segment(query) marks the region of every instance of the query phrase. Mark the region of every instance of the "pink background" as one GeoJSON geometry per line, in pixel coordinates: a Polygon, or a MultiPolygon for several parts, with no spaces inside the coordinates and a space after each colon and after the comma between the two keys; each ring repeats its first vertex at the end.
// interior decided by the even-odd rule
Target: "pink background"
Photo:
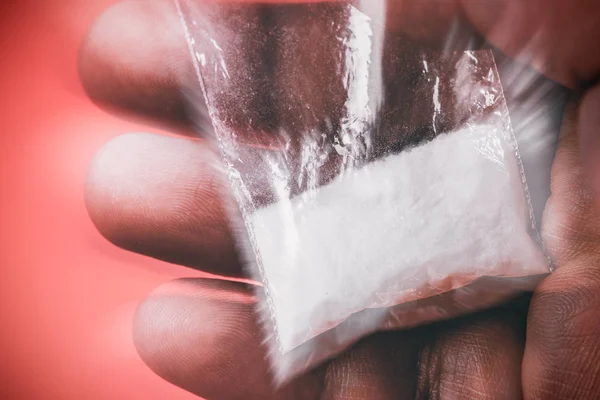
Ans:
{"type": "Polygon", "coordinates": [[[111,245],[98,234],[87,216],[83,200],[83,185],[87,167],[96,151],[109,139],[127,131],[150,131],[147,127],[120,120],[98,109],[86,99],[78,81],[76,69],[77,48],[86,28],[110,0],[57,0],[19,1],[4,0],[0,9],[0,102],[0,305],[0,399],[96,400],[105,399],[191,399],[195,397],[157,378],[138,358],[131,340],[131,319],[137,303],[156,286],[175,277],[197,275],[193,271],[124,252],[111,245]]]}

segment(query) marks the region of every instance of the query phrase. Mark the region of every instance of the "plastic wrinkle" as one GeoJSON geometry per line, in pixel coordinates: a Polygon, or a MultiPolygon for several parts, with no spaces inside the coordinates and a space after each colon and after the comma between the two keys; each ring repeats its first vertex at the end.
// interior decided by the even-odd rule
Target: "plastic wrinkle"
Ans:
{"type": "Polygon", "coordinates": [[[260,283],[258,312],[263,325],[276,385],[282,384],[343,351],[364,336],[382,330],[409,328],[493,306],[533,287],[552,269],[539,234],[526,175],[492,51],[437,52],[385,29],[385,1],[358,2],[358,6],[340,2],[283,5],[175,0],[196,72],[192,93],[201,92],[205,105],[192,94],[192,107],[207,106],[214,133],[213,143],[223,157],[235,202],[229,208],[232,229],[249,274],[260,283]]]}

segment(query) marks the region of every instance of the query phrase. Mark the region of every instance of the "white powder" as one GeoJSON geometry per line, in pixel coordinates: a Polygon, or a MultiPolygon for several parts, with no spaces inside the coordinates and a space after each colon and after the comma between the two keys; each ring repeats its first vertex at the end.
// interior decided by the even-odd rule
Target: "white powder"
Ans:
{"type": "Polygon", "coordinates": [[[504,141],[504,129],[495,125],[482,125],[440,136],[428,144],[386,158],[340,177],[310,195],[301,196],[260,209],[252,217],[255,242],[268,288],[277,338],[283,352],[289,351],[320,333],[332,328],[363,309],[387,307],[429,295],[437,287],[440,292],[463,286],[482,276],[523,276],[548,273],[548,264],[537,244],[530,236],[531,223],[516,156],[511,146],[504,141]]]}

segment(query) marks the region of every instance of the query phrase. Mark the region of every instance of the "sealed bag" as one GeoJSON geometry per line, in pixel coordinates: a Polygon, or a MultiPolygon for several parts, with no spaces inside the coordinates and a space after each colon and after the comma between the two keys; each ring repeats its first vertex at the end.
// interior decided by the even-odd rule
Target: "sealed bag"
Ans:
{"type": "Polygon", "coordinates": [[[286,5],[181,1],[177,3],[214,132],[215,142],[223,158],[238,208],[230,214],[249,272],[260,284],[260,310],[277,383],[282,383],[342,351],[366,335],[381,330],[407,328],[495,305],[525,290],[531,290],[550,267],[539,240],[524,171],[492,51],[434,51],[386,29],[383,1],[320,3],[286,5]]]}

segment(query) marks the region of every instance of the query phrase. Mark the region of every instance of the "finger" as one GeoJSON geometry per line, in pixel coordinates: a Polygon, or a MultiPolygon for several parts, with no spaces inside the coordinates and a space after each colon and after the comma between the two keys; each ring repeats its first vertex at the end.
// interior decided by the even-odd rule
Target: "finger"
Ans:
{"type": "Polygon", "coordinates": [[[446,0],[409,1],[393,0],[387,3],[388,23],[391,28],[427,43],[447,49],[463,50],[481,45],[482,38],[510,57],[532,66],[554,80],[568,87],[575,88],[581,83],[597,79],[600,72],[600,57],[596,39],[600,34],[600,2],[581,0],[569,2],[558,0],[512,1],[446,0]]]}
{"type": "Polygon", "coordinates": [[[552,174],[552,194],[545,212],[544,240],[556,265],[556,270],[537,289],[532,301],[529,316],[526,348],[523,364],[523,378],[525,397],[531,399],[600,398],[600,370],[597,360],[600,353],[600,283],[600,213],[597,209],[592,191],[586,180],[580,157],[578,130],[581,121],[577,120],[577,108],[572,104],[565,117],[562,135],[552,174]]]}
{"type": "MultiPolygon", "coordinates": [[[[133,115],[140,115],[192,134],[198,126],[209,126],[202,101],[196,101],[190,106],[182,93],[182,85],[194,93],[199,93],[184,35],[172,3],[164,0],[122,2],[108,9],[97,21],[89,33],[81,48],[79,68],[83,85],[90,97],[104,107],[133,115]]],[[[600,13],[596,2],[578,2],[576,6],[558,1],[539,7],[520,2],[485,2],[464,0],[457,6],[458,1],[430,0],[425,2],[391,1],[386,6],[389,30],[423,41],[447,48],[459,49],[477,47],[479,40],[478,35],[474,35],[472,25],[501,50],[524,61],[532,63],[556,80],[572,87],[579,81],[593,79],[600,70],[600,53],[595,50],[595,39],[598,35],[600,13]]],[[[252,55],[253,46],[242,46],[252,55]]],[[[254,110],[267,110],[262,105],[254,110]]],[[[238,24],[241,28],[253,24],[238,24]]],[[[240,96],[240,101],[249,96],[240,96]]]]}
{"type": "Polygon", "coordinates": [[[465,50],[480,47],[483,43],[483,39],[474,28],[464,13],[460,0],[427,0],[423,1],[401,0],[389,0],[386,4],[386,22],[390,31],[404,35],[416,40],[422,44],[445,50],[465,50]]]}
{"type": "Polygon", "coordinates": [[[580,82],[595,79],[600,71],[600,54],[598,50],[597,39],[600,33],[600,2],[582,0],[566,2],[562,0],[509,1],[499,0],[488,1],[472,0],[461,0],[466,15],[478,31],[485,36],[487,40],[508,55],[530,64],[551,78],[569,87],[576,87],[580,82]]]}
{"type": "Polygon", "coordinates": [[[79,74],[83,86],[90,98],[102,107],[114,112],[129,116],[142,117],[153,122],[159,122],[167,127],[190,132],[192,118],[180,89],[183,84],[192,85],[196,80],[181,24],[176,13],[173,2],[160,0],[148,1],[123,1],[108,8],[94,23],[81,46],[79,56],[79,74]]]}
{"type": "Polygon", "coordinates": [[[509,400],[521,398],[521,388],[520,369],[525,338],[526,299],[521,299],[506,306],[465,318],[425,327],[422,332],[425,342],[420,358],[420,370],[418,384],[418,399],[446,398],[451,399],[504,399],[509,400]]]}
{"type": "Polygon", "coordinates": [[[89,170],[85,191],[86,205],[92,220],[102,234],[111,242],[125,249],[163,260],[223,275],[238,276],[242,274],[233,243],[222,202],[225,184],[218,157],[201,141],[148,134],[128,134],[112,140],[97,153],[89,170]]]}
{"type": "Polygon", "coordinates": [[[253,313],[255,300],[248,286],[240,283],[206,280],[180,280],[165,285],[156,291],[139,306],[134,323],[134,340],[140,356],[153,371],[168,381],[203,398],[210,399],[315,399],[320,386],[320,378],[318,374],[305,378],[301,384],[307,395],[293,396],[294,388],[285,389],[278,395],[273,392],[260,329],[253,313]]]}
{"type": "MultiPolygon", "coordinates": [[[[165,0],[138,1],[130,0],[113,5],[101,15],[90,30],[80,49],[79,68],[82,83],[90,98],[104,108],[131,116],[138,116],[194,136],[194,130],[210,126],[182,27],[173,3],[165,0]]],[[[264,31],[274,22],[264,18],[264,8],[285,15],[290,10],[298,10],[297,14],[310,12],[307,5],[267,6],[227,4],[201,8],[202,10],[219,8],[218,14],[205,16],[236,34],[218,38],[225,51],[236,52],[236,57],[227,57],[229,80],[218,82],[238,88],[233,93],[223,90],[214,100],[219,109],[227,113],[226,118],[236,125],[250,123],[252,129],[268,131],[276,119],[270,114],[278,103],[273,97],[278,91],[271,86],[276,82],[260,70],[268,67],[271,52],[278,48],[280,56],[291,49],[285,45],[291,40],[297,40],[289,32],[278,42],[275,34],[264,31]]],[[[318,23],[294,24],[298,16],[291,15],[292,22],[280,16],[278,23],[290,22],[282,29],[303,31],[318,28],[323,34],[319,40],[308,34],[295,46],[301,50],[293,57],[284,57],[280,60],[278,77],[285,79],[280,83],[282,100],[288,100],[290,96],[305,100],[302,93],[307,94],[318,118],[335,116],[334,109],[344,102],[334,95],[327,90],[335,81],[318,71],[327,70],[320,61],[328,41],[334,43],[338,38],[318,23]],[[302,76],[293,73],[301,66],[312,68],[312,72],[305,76],[323,85],[315,88],[310,79],[303,83],[302,76]],[[303,64],[292,64],[293,60],[301,60],[303,64]],[[288,84],[299,92],[283,87],[288,84]]],[[[391,37],[407,34],[420,40],[439,41],[438,37],[445,37],[444,45],[459,48],[469,45],[460,38],[471,40],[472,34],[463,34],[464,28],[457,29],[456,2],[432,1],[420,8],[409,2],[394,2],[389,3],[388,15],[400,18],[397,31],[390,30],[391,37]]],[[[330,21],[338,17],[345,18],[342,25],[350,20],[339,13],[326,13],[327,10],[344,10],[347,6],[330,4],[310,7],[324,12],[320,22],[330,21]]],[[[285,116],[290,109],[281,107],[283,118],[289,122],[298,116],[285,116]]],[[[395,27],[396,22],[390,22],[389,27],[395,27]]]]}
{"type": "Polygon", "coordinates": [[[139,307],[134,324],[134,340],[142,359],[161,377],[186,390],[208,399],[259,399],[263,400],[280,399],[356,399],[393,400],[414,398],[414,380],[417,349],[414,340],[396,333],[388,333],[363,340],[335,361],[301,377],[274,393],[272,387],[272,380],[266,359],[261,330],[254,316],[254,297],[249,294],[250,287],[239,283],[205,280],[180,280],[165,285],[155,292],[139,307]]]}
{"type": "MultiPolygon", "coordinates": [[[[193,47],[202,76],[203,88],[214,119],[226,128],[219,134],[225,134],[230,129],[244,138],[250,132],[273,132],[275,119],[273,114],[274,98],[274,84],[269,62],[270,52],[274,45],[268,32],[271,28],[263,6],[259,4],[219,4],[212,2],[191,2],[191,6],[183,8],[193,47]]],[[[190,99],[194,106],[204,101],[203,97],[190,95],[190,99]]]]}

